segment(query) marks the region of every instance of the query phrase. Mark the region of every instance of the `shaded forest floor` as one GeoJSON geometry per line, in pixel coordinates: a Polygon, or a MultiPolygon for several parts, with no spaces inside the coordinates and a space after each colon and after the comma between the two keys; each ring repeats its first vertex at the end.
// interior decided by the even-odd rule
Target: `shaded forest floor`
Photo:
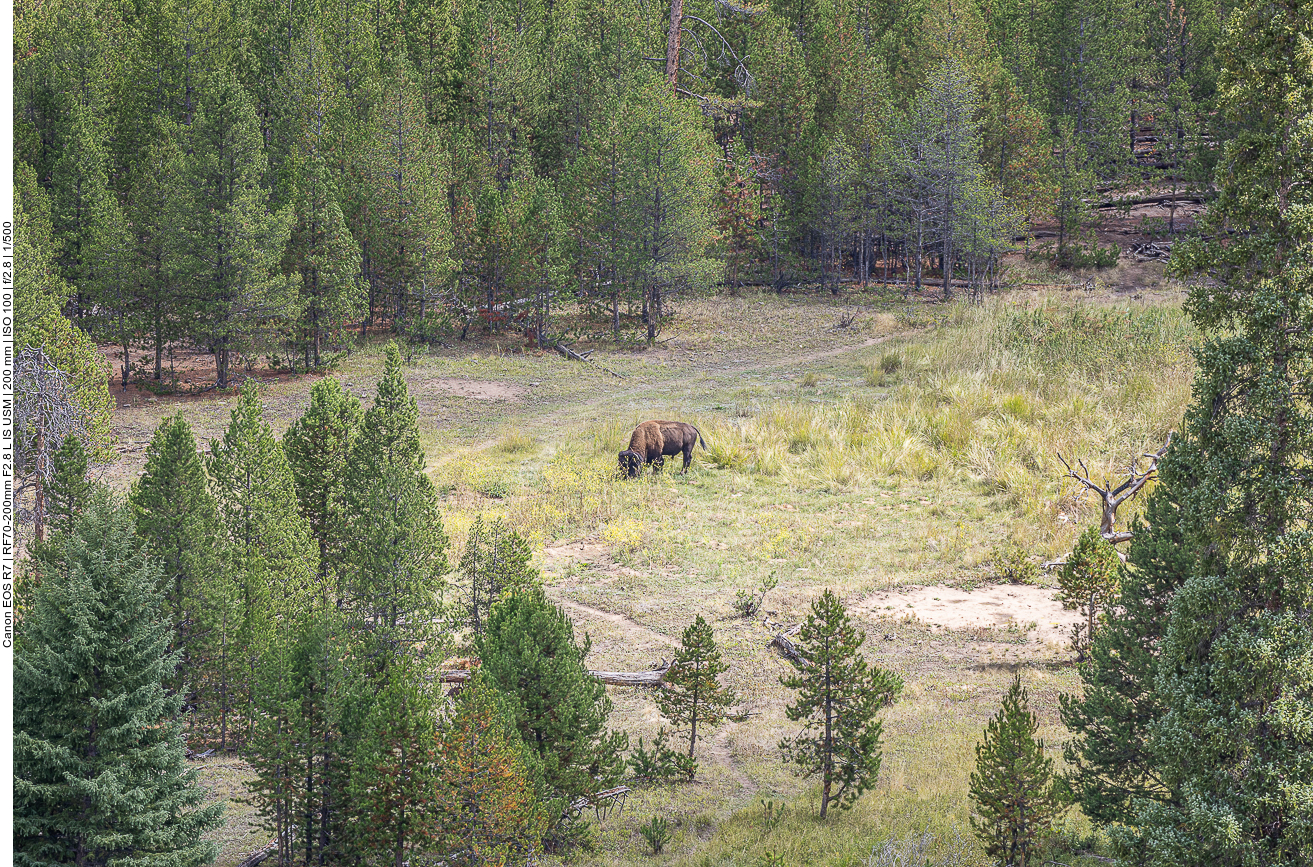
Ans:
{"type": "MultiPolygon", "coordinates": [[[[995,546],[1012,539],[1038,561],[1063,553],[1095,515],[1094,505],[1062,482],[1053,453],[1077,454],[1109,476],[1175,424],[1189,394],[1191,332],[1179,313],[1180,290],[1164,281],[1158,266],[1126,263],[1097,276],[1089,292],[1015,288],[977,307],[879,289],[836,297],[812,291],[678,299],[657,349],[618,350],[598,344],[594,358],[624,377],[493,337],[416,357],[406,369],[455,561],[475,515],[505,515],[532,538],[550,593],[592,639],[591,668],[638,671],[668,657],[695,612],[711,620],[748,720],[725,725],[706,740],[698,783],[635,787],[623,812],[597,823],[596,851],[574,856],[583,864],[863,864],[885,844],[910,852],[929,833],[931,858],[985,863],[969,832],[966,790],[975,744],[1014,671],[1020,669],[1052,754],[1064,739],[1056,698],[1079,685],[1063,636],[1071,614],[1053,602],[1050,577],[1024,588],[993,584],[995,546]],[[782,766],[775,744],[793,729],[782,713],[790,696],[777,682],[789,665],[766,646],[775,630],[801,621],[811,600],[827,586],[840,591],[868,634],[865,655],[906,678],[904,697],[885,713],[885,749],[879,784],[851,811],[819,825],[815,786],[782,766]],[[679,418],[697,423],[708,441],[689,472],[621,481],[611,472],[633,426],[646,418],[679,418]],[[657,813],[677,826],[666,854],[651,859],[636,828],[657,813]],[[755,619],[738,617],[733,598],[771,575],[778,581],[755,619]],[[766,821],[763,800],[786,803],[783,821],[766,821]],[[1118,355],[1132,337],[1141,348],[1133,358],[1118,355]]],[[[146,442],[164,415],[184,411],[202,443],[221,434],[237,396],[212,392],[181,399],[140,394],[115,410],[119,460],[104,473],[119,488],[141,472],[146,442]]],[[[245,769],[239,759],[202,762],[202,781],[230,805],[220,864],[231,865],[269,837],[240,795],[245,769]]],[[[279,434],[305,409],[313,376],[272,376],[263,387],[269,420],[279,434]]],[[[611,688],[614,725],[649,743],[661,722],[651,698],[639,689],[611,688]]],[[[373,343],[343,359],[334,375],[368,404],[381,371],[381,347],[373,343]]],[[[1059,823],[1065,864],[1097,844],[1085,819],[1072,811],[1059,823]]],[[[1019,264],[1016,283],[1041,283],[1044,273],[1019,264]]]]}

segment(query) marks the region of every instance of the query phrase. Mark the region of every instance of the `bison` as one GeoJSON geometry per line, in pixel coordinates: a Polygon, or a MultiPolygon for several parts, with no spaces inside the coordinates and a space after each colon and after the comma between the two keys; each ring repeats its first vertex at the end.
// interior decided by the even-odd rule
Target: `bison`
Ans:
{"type": "Polygon", "coordinates": [[[638,478],[643,464],[653,464],[653,472],[661,472],[665,456],[683,455],[683,466],[681,472],[686,472],[691,462],[693,449],[699,442],[705,451],[707,447],[698,430],[691,424],[669,421],[646,421],[637,426],[631,437],[628,449],[619,453],[618,458],[621,471],[629,478],[638,478]]]}

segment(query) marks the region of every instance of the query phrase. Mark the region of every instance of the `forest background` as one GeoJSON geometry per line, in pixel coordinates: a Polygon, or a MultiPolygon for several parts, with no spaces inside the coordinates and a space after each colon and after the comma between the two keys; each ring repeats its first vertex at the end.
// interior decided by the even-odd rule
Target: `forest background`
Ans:
{"type": "Polygon", "coordinates": [[[171,350],[186,346],[211,354],[220,388],[262,357],[289,368],[320,368],[353,334],[386,327],[412,343],[450,343],[480,330],[522,329],[542,346],[580,334],[655,341],[672,295],[713,285],[822,283],[837,293],[841,280],[935,283],[948,293],[996,285],[998,256],[1041,220],[1059,265],[1108,265],[1118,251],[1099,247],[1087,230],[1095,208],[1128,188],[1168,204],[1163,232],[1176,230],[1176,204],[1199,199],[1226,131],[1214,110],[1216,41],[1231,4],[1196,0],[1091,0],[735,3],[445,2],[91,2],[59,0],[15,7],[15,134],[17,197],[28,282],[41,287],[39,308],[19,313],[29,345],[63,329],[45,318],[56,306],[94,341],[122,347],[119,377],[171,387],[171,350]],[[133,370],[133,345],[150,356],[133,370]],[[581,317],[558,315],[574,301],[581,317]]]}

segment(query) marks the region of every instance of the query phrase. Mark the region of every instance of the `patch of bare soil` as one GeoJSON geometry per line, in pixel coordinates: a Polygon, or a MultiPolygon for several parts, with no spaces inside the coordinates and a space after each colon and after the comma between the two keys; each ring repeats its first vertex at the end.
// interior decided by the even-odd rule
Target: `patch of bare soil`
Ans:
{"type": "Polygon", "coordinates": [[[946,586],[935,586],[878,591],[865,599],[856,609],[869,616],[883,619],[902,620],[910,615],[923,624],[950,630],[982,629],[1030,631],[1033,623],[1035,636],[1041,643],[1063,645],[1069,641],[1072,625],[1083,620],[1080,612],[1064,610],[1061,603],[1054,599],[1055,589],[1024,585],[1000,585],[984,586],[970,592],[946,586]]]}
{"type": "Polygon", "coordinates": [[[469,380],[457,378],[435,378],[424,381],[424,387],[462,397],[487,401],[514,401],[522,399],[529,390],[525,387],[501,382],[469,380]]]}

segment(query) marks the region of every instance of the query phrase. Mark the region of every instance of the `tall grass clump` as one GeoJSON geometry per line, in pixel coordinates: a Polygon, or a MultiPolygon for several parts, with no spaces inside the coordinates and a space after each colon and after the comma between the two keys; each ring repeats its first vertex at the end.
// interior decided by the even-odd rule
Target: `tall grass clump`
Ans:
{"type": "Polygon", "coordinates": [[[955,306],[943,326],[927,338],[870,356],[862,365],[869,375],[898,374],[884,399],[858,395],[827,403],[783,399],[732,425],[710,419],[704,422],[718,440],[712,464],[769,476],[785,474],[793,485],[841,494],[880,478],[965,480],[1001,498],[1035,526],[1053,527],[1058,511],[1067,512],[1073,527],[1083,519],[1084,501],[1065,495],[1057,455],[1082,457],[1093,470],[1116,478],[1133,457],[1156,449],[1178,421],[1188,398],[1194,368],[1190,348],[1196,334],[1178,308],[1139,305],[1116,309],[1046,300],[1034,309],[1007,305],[955,306]]]}

